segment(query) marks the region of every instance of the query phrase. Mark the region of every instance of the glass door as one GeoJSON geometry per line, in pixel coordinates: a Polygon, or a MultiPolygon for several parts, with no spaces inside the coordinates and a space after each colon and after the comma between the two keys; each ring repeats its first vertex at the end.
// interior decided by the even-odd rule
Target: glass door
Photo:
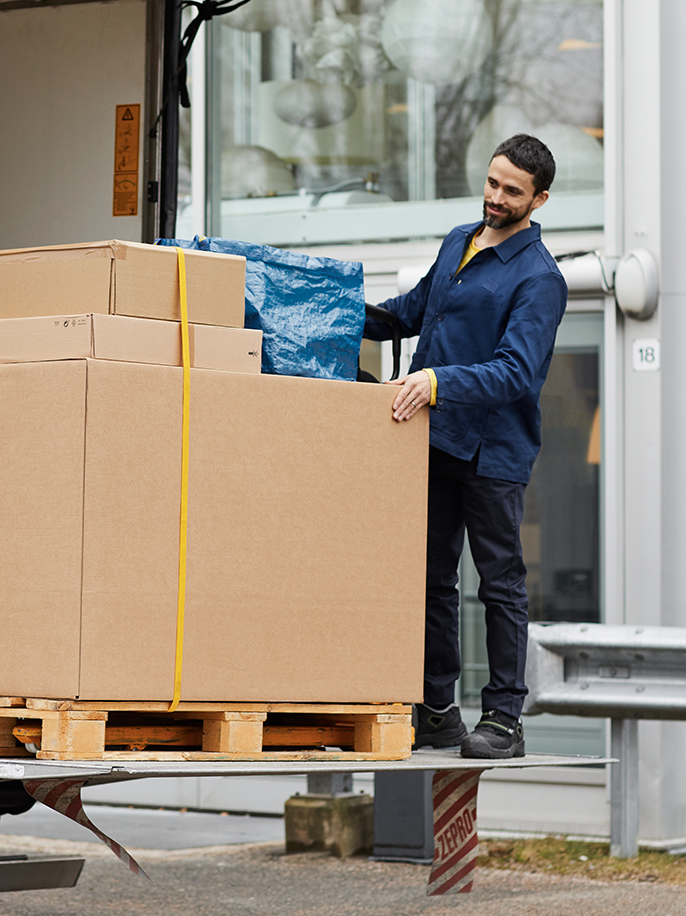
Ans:
{"type": "MultiPolygon", "coordinates": [[[[532,622],[601,622],[600,507],[600,443],[603,315],[599,314],[568,313],[560,328],[548,376],[541,395],[542,445],[526,494],[524,515],[521,532],[532,622]]],[[[461,628],[463,663],[460,700],[467,721],[478,720],[481,707],[480,690],[488,680],[483,604],[477,598],[478,575],[467,549],[460,564],[461,628]]],[[[539,715],[526,721],[527,747],[530,751],[604,754],[604,721],[539,715]]]]}

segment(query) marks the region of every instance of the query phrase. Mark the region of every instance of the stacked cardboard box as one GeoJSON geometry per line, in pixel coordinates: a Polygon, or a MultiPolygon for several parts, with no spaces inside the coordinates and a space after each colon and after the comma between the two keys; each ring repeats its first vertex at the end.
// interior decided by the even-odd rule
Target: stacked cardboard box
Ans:
{"type": "MultiPolygon", "coordinates": [[[[169,248],[114,240],[103,242],[0,251],[0,318],[12,318],[93,313],[172,320],[180,320],[179,293],[176,250],[169,248]]],[[[245,258],[235,256],[187,251],[185,255],[189,304],[189,321],[210,325],[242,328],[244,323],[245,258]]]]}
{"type": "MultiPolygon", "coordinates": [[[[92,358],[174,366],[181,366],[181,339],[179,322],[96,314],[6,319],[0,322],[0,363],[92,358]]],[[[191,367],[259,373],[261,364],[261,330],[189,324],[189,354],[191,367]]]]}
{"type": "MultiPolygon", "coordinates": [[[[191,372],[188,564],[182,698],[186,700],[288,702],[410,702],[421,698],[428,416],[396,424],[390,416],[395,390],[382,386],[195,368],[191,372]]],[[[68,282],[83,311],[79,325],[88,338],[75,358],[54,354],[41,360],[0,365],[0,478],[4,523],[0,529],[0,622],[4,631],[0,694],[108,700],[169,700],[173,689],[179,563],[182,368],[154,363],[167,359],[120,362],[121,357],[98,358],[98,346],[108,335],[97,314],[119,314],[121,285],[109,286],[107,308],[89,299],[68,265],[68,282]]],[[[14,298],[2,277],[8,263],[17,282],[24,287],[15,265],[42,263],[34,251],[27,261],[6,260],[0,253],[0,314],[12,313],[14,298]]],[[[189,278],[189,311],[192,320],[221,312],[217,304],[194,300],[189,278]]],[[[176,264],[170,260],[160,288],[172,289],[176,264]]],[[[22,315],[44,307],[23,294],[22,315]]],[[[145,301],[125,307],[146,313],[145,301]]],[[[127,279],[133,288],[137,280],[134,270],[127,279]]],[[[152,248],[148,256],[170,253],[152,248]]]]}

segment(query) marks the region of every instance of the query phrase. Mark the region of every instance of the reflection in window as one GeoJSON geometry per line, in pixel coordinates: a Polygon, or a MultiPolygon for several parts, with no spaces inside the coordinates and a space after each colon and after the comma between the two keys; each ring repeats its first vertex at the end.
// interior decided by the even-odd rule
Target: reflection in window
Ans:
{"type": "MultiPolygon", "coordinates": [[[[542,445],[526,492],[521,537],[526,566],[530,619],[541,622],[600,622],[600,539],[599,516],[600,430],[599,345],[557,346],[540,399],[542,445]]],[[[480,706],[480,690],[488,680],[484,609],[477,596],[478,576],[467,548],[460,565],[460,590],[463,673],[460,687],[463,706],[480,706]]],[[[584,321],[584,316],[570,315],[564,321],[560,336],[564,338],[565,322],[573,330],[584,321]]]]}
{"type": "Polygon", "coordinates": [[[528,487],[521,533],[528,573],[527,580],[531,620],[543,621],[599,622],[599,515],[598,511],[600,448],[598,390],[598,352],[561,352],[554,356],[541,398],[543,444],[528,487]]]}
{"type": "Polygon", "coordinates": [[[481,196],[486,167],[493,149],[503,139],[519,131],[534,133],[550,146],[559,164],[555,191],[593,191],[602,189],[602,0],[265,0],[254,1],[211,22],[211,181],[213,202],[306,195],[320,205],[332,193],[328,206],[481,196]]]}

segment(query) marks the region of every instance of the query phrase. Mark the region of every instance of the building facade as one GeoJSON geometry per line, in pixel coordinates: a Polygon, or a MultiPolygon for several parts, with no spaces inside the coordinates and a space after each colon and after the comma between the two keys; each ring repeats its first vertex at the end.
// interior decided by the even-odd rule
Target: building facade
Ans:
{"type": "MultiPolygon", "coordinates": [[[[682,133],[686,132],[686,66],[680,48],[686,28],[683,0],[254,0],[201,26],[187,66],[190,107],[181,110],[176,234],[232,237],[363,262],[369,303],[396,295],[409,269],[426,270],[451,226],[480,218],[485,172],[494,146],[515,132],[533,132],[549,145],[559,165],[550,200],[536,215],[553,255],[594,252],[606,273],[593,285],[573,287],[542,401],[543,447],[528,489],[523,534],[532,620],[686,626],[686,597],[680,562],[686,551],[686,371],[680,350],[686,343],[686,261],[680,251],[683,227],[678,201],[682,133]],[[646,250],[658,268],[660,296],[654,315],[642,322],[623,315],[610,288],[616,260],[636,249],[646,250]]],[[[0,245],[5,248],[113,237],[151,241],[159,224],[156,199],[162,153],[149,128],[161,106],[165,10],[153,0],[49,5],[5,0],[0,1],[0,75],[18,88],[0,107],[12,130],[0,134],[3,193],[0,200],[0,245]],[[142,124],[136,215],[111,215],[114,107],[123,103],[141,104],[142,124]]],[[[495,829],[562,832],[601,836],[609,834],[609,798],[604,770],[588,769],[577,773],[511,774],[485,779],[480,802],[480,825],[495,829]]],[[[686,724],[640,723],[640,839],[660,843],[686,838],[686,777],[682,775],[686,724]]],[[[461,573],[465,670],[459,699],[470,722],[479,716],[479,691],[484,679],[483,623],[473,567],[466,556],[461,573]]],[[[278,810],[296,783],[269,787],[235,780],[174,789],[182,804],[243,810],[278,810]]],[[[529,750],[605,754],[606,722],[543,716],[525,722],[529,750]]],[[[389,375],[389,353],[365,343],[362,362],[380,378],[389,375]]],[[[98,798],[130,790],[113,787],[99,790],[98,798]]]]}

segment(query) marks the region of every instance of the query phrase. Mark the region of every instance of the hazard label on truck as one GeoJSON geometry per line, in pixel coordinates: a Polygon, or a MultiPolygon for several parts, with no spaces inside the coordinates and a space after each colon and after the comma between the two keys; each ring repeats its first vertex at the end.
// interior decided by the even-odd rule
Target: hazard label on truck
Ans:
{"type": "Polygon", "coordinates": [[[140,128],[140,104],[116,105],[115,149],[113,203],[113,216],[136,216],[138,212],[139,156],[140,128]]]}

